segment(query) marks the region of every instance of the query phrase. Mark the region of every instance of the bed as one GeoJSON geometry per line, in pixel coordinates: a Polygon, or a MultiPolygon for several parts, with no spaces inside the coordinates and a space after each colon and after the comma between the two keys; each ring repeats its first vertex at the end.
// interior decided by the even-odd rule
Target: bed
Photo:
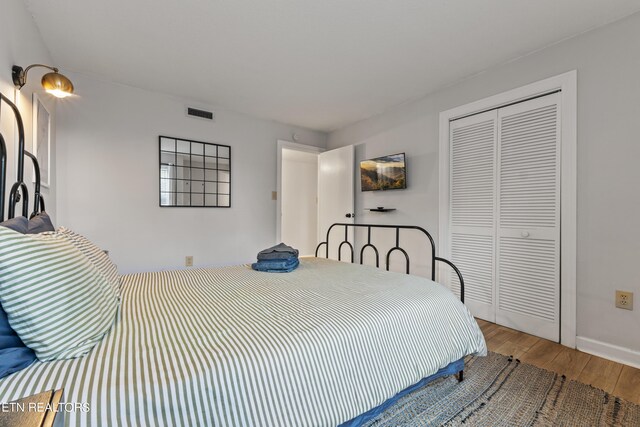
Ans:
{"type": "MultiPolygon", "coordinates": [[[[367,418],[362,416],[391,401],[398,393],[437,375],[462,371],[462,359],[469,354],[487,354],[483,335],[469,311],[449,289],[428,279],[345,262],[313,257],[301,259],[300,267],[289,274],[272,274],[253,271],[248,265],[210,269],[194,269],[125,275],[120,278],[120,306],[110,330],[84,357],[44,362],[39,361],[0,380],[0,402],[7,402],[45,390],[64,388],[64,400],[81,408],[65,414],[66,425],[160,426],[331,426],[347,423],[357,425],[367,418]]],[[[34,213],[43,210],[44,202],[38,194],[34,213]]],[[[10,215],[16,208],[13,190],[10,196],[10,215]]],[[[27,200],[26,186],[18,185],[27,200]]]]}
{"type": "Polygon", "coordinates": [[[122,276],[122,302],[115,325],[102,342],[83,358],[34,364],[0,382],[0,395],[4,402],[44,390],[64,387],[66,402],[88,402],[92,410],[67,415],[68,425],[199,425],[328,426],[341,424],[379,405],[397,393],[466,355],[486,352],[484,339],[471,315],[447,288],[416,276],[386,272],[375,268],[316,258],[302,258],[300,268],[289,274],[258,273],[245,266],[138,274],[122,276]]]}

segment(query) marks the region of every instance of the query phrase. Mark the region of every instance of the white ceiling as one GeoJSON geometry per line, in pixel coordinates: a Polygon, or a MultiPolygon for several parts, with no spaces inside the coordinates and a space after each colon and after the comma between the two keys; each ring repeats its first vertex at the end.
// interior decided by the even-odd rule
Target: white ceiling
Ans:
{"type": "Polygon", "coordinates": [[[330,131],[383,112],[396,105],[425,95],[465,77],[640,10],[640,0],[243,0],[25,0],[57,65],[63,69],[87,73],[128,85],[190,98],[217,107],[324,131],[330,131]]]}

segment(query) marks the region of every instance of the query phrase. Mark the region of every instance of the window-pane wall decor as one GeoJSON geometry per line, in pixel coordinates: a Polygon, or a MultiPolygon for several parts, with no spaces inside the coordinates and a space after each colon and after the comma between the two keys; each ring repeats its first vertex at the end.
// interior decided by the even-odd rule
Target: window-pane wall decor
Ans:
{"type": "Polygon", "coordinates": [[[160,168],[159,203],[161,207],[230,207],[231,193],[231,146],[188,140],[188,139],[159,136],[159,162],[160,168]]]}

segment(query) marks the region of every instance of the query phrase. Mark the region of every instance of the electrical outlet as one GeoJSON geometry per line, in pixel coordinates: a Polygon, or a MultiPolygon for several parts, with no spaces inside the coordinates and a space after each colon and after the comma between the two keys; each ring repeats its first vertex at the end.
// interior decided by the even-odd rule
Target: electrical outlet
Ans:
{"type": "Polygon", "coordinates": [[[193,256],[186,256],[185,259],[185,266],[188,267],[192,267],[193,265],[193,256]]]}
{"type": "Polygon", "coordinates": [[[277,201],[277,191],[272,191],[272,194],[271,199],[275,201],[276,199],[277,201]]]}
{"type": "Polygon", "coordinates": [[[616,307],[622,309],[633,310],[633,293],[624,291],[616,290],[616,307]]]}

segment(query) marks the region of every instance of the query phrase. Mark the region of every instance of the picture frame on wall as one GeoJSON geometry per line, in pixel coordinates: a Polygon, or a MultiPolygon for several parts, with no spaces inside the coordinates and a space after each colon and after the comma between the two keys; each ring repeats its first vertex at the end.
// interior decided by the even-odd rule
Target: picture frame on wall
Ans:
{"type": "Polygon", "coordinates": [[[33,153],[36,157],[40,168],[41,186],[49,188],[50,184],[51,136],[51,114],[45,105],[35,92],[33,95],[33,153]]]}

